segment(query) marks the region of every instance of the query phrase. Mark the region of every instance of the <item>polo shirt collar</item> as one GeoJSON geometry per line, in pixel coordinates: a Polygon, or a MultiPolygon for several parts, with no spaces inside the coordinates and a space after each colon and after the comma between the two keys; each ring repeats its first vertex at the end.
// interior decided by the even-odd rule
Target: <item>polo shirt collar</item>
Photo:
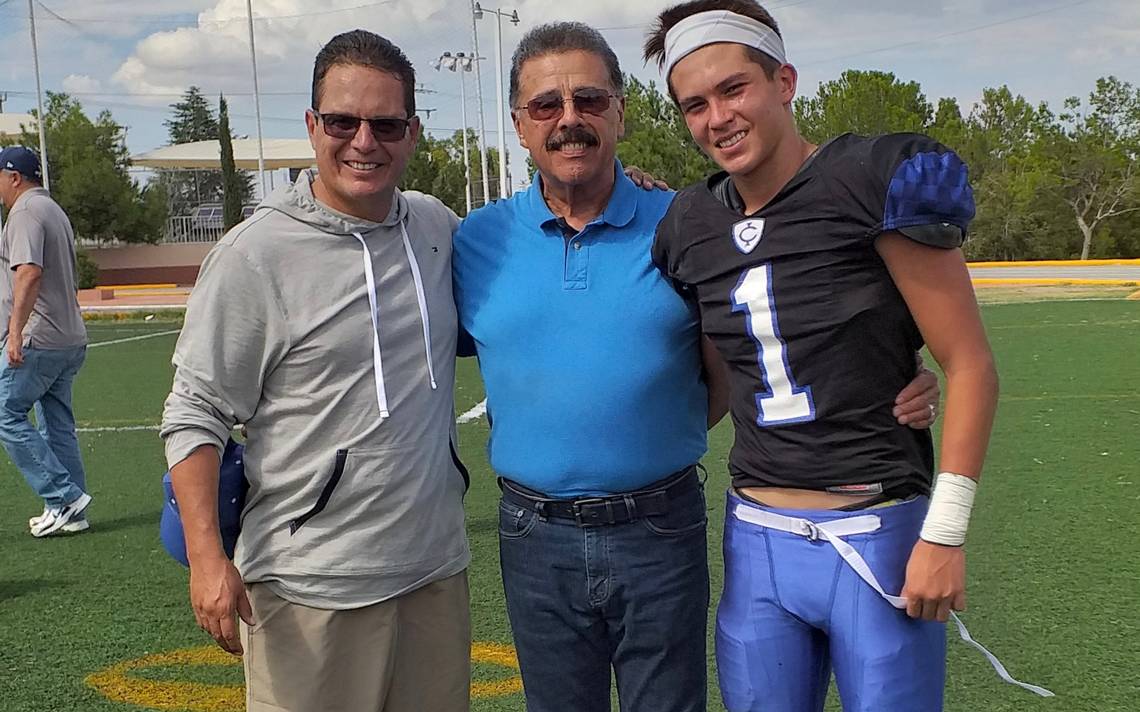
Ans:
{"type": "Polygon", "coordinates": [[[34,196],[38,195],[51,196],[48,190],[42,186],[36,186],[26,190],[14,201],[11,207],[13,210],[18,206],[30,199],[34,196]]]}
{"type": "MultiPolygon", "coordinates": [[[[591,222],[599,222],[618,228],[628,225],[635,217],[639,188],[626,176],[621,162],[615,158],[614,162],[615,180],[613,192],[601,216],[591,222]]],[[[527,201],[529,210],[536,221],[543,226],[558,219],[549,208],[542,194],[542,176],[536,173],[535,179],[528,191],[527,201]]]]}

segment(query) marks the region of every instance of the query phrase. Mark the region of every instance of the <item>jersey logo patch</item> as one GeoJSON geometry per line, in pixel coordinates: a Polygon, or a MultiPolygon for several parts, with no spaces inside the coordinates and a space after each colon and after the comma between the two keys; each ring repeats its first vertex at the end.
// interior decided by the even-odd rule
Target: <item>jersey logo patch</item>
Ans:
{"type": "Polygon", "coordinates": [[[754,218],[741,221],[735,224],[733,228],[733,239],[736,246],[739,251],[744,254],[748,254],[752,252],[759,243],[761,239],[765,222],[764,218],[754,218]]]}

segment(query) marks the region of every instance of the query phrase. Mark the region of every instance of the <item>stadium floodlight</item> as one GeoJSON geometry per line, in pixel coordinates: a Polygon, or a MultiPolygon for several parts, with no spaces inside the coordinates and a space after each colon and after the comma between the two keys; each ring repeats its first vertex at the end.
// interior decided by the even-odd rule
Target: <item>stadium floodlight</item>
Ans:
{"type": "MultiPolygon", "coordinates": [[[[474,61],[475,82],[480,136],[480,159],[482,182],[482,189],[484,205],[490,202],[489,197],[489,179],[487,141],[481,80],[481,65],[479,61],[474,61]]],[[[483,15],[478,3],[473,2],[471,23],[472,29],[472,58],[480,58],[477,28],[477,21],[483,15]]]]}
{"type": "Polygon", "coordinates": [[[510,196],[510,188],[507,176],[505,130],[505,115],[506,109],[503,93],[502,40],[502,21],[505,16],[513,24],[518,25],[520,21],[516,9],[509,12],[505,9],[484,7],[477,1],[474,5],[473,15],[476,20],[484,18],[486,13],[493,13],[496,17],[496,40],[497,44],[496,63],[496,76],[497,106],[496,115],[499,134],[499,171],[500,197],[505,198],[510,196]]]}
{"type": "MultiPolygon", "coordinates": [[[[463,72],[470,72],[476,63],[477,57],[463,52],[452,53],[444,52],[438,59],[432,62],[432,66],[438,71],[445,68],[450,71],[459,73],[461,88],[461,113],[463,144],[463,155],[465,174],[465,189],[466,209],[467,215],[472,211],[472,188],[471,171],[468,141],[468,128],[466,110],[466,93],[463,72]]],[[[485,170],[483,177],[485,185],[487,177],[485,170]]],[[[485,167],[486,162],[484,157],[483,162],[485,167]]],[[[485,150],[482,146],[481,153],[485,150]]]]}

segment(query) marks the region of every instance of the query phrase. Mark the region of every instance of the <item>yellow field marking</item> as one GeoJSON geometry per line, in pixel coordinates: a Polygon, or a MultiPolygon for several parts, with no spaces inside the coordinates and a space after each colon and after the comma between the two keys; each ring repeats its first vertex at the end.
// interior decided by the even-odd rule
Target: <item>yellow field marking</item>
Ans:
{"type": "Polygon", "coordinates": [[[1051,329],[1065,327],[1113,326],[1119,326],[1140,325],[1140,320],[1118,320],[1105,322],[1093,321],[1065,323],[1051,323],[1047,322],[1043,323],[1010,324],[997,326],[990,326],[986,327],[986,331],[996,331],[1016,329],[1051,329]]]}
{"type": "Polygon", "coordinates": [[[1106,265],[1119,266],[1140,265],[1140,259],[1092,259],[1088,260],[1052,260],[999,262],[989,261],[967,263],[970,268],[1031,267],[1049,267],[1056,266],[1060,267],[1071,266],[1075,267],[1090,266],[1101,266],[1106,265]]]}
{"type": "Polygon", "coordinates": [[[1138,291],[1131,294],[1126,298],[1129,300],[1140,300],[1140,291],[1138,291]]]}
{"type": "MultiPolygon", "coordinates": [[[[476,642],[472,644],[471,658],[472,662],[494,665],[519,671],[519,664],[513,646],[501,644],[484,642],[476,642]]],[[[522,680],[518,674],[505,679],[489,681],[473,681],[471,685],[471,697],[478,698],[508,696],[522,691],[522,680]]]]}
{"type": "Polygon", "coordinates": [[[1008,402],[1044,401],[1053,400],[1121,400],[1140,399],[1140,393],[1126,393],[1124,394],[1076,394],[1029,396],[1000,396],[1000,402],[1008,402]]]}
{"type": "Polygon", "coordinates": [[[184,297],[189,295],[189,291],[145,291],[145,293],[136,293],[143,290],[131,290],[131,293],[122,293],[125,291],[120,288],[115,288],[116,298],[123,297],[154,297],[171,296],[184,297]]]}
{"type": "Polygon", "coordinates": [[[179,286],[174,283],[159,283],[155,284],[143,284],[121,285],[99,285],[98,289],[107,289],[121,291],[131,291],[161,289],[173,289],[179,286]]]}
{"type": "Polygon", "coordinates": [[[1090,285],[1113,286],[1140,286],[1140,282],[1136,280],[1104,279],[1056,278],[972,278],[973,285],[980,286],[1005,285],[1090,285]]]}
{"type": "MultiPolygon", "coordinates": [[[[160,653],[122,662],[88,676],[84,681],[111,701],[136,705],[145,709],[184,712],[242,712],[245,707],[245,690],[243,685],[224,685],[192,682],[151,680],[131,675],[136,671],[153,668],[214,665],[219,666],[241,666],[241,659],[226,653],[216,646],[204,646],[160,653]]],[[[498,666],[517,672],[519,667],[514,648],[508,645],[476,641],[472,646],[471,662],[498,666]]],[[[508,696],[522,691],[521,676],[515,674],[505,679],[471,682],[471,695],[475,698],[508,696]]]]}
{"type": "Polygon", "coordinates": [[[132,704],[154,710],[176,710],[190,712],[238,712],[244,708],[245,700],[244,687],[239,685],[216,685],[190,682],[149,680],[129,675],[133,671],[148,668],[199,665],[240,665],[240,659],[226,653],[216,646],[206,646],[150,655],[119,663],[107,669],[88,676],[84,681],[111,701],[132,704]]]}

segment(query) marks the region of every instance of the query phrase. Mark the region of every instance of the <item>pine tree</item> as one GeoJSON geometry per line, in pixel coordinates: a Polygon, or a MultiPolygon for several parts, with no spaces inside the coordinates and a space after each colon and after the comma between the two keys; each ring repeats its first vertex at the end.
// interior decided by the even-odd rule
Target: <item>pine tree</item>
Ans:
{"type": "Polygon", "coordinates": [[[233,155],[232,136],[230,130],[227,103],[223,96],[219,95],[219,121],[218,136],[220,147],[220,159],[222,176],[223,198],[223,215],[224,227],[227,231],[242,220],[243,184],[242,178],[237,171],[233,155]]]}

